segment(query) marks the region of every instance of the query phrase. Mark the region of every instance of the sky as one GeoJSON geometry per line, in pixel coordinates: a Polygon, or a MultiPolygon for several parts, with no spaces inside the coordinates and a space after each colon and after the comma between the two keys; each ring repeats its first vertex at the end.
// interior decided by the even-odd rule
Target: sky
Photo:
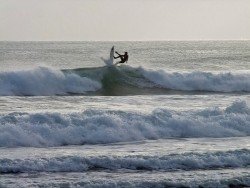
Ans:
{"type": "Polygon", "coordinates": [[[111,41],[170,40],[250,40],[250,0],[0,0],[0,41],[103,41],[111,41]]]}

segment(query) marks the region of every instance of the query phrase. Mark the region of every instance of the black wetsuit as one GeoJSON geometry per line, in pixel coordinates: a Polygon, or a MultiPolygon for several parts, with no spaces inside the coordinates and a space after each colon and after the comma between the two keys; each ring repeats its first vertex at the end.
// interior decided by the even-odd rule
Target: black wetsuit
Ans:
{"type": "Polygon", "coordinates": [[[126,54],[124,55],[123,55],[119,58],[121,58],[121,61],[118,63],[125,63],[128,59],[128,55],[126,54]]]}
{"type": "Polygon", "coordinates": [[[114,57],[115,59],[120,58],[121,58],[121,61],[117,62],[118,63],[124,63],[128,61],[128,54],[126,53],[123,55],[120,54],[116,52],[118,55],[118,57],[114,57]]]}

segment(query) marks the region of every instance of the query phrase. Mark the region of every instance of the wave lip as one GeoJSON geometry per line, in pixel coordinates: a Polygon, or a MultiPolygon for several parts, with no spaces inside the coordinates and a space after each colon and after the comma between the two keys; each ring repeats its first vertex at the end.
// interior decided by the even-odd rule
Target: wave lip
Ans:
{"type": "Polygon", "coordinates": [[[133,156],[105,156],[89,157],[69,156],[49,158],[29,159],[0,159],[0,173],[34,172],[82,172],[90,170],[102,169],[115,170],[123,169],[136,170],[163,170],[167,171],[186,170],[200,170],[224,168],[232,168],[247,167],[250,163],[250,151],[245,149],[237,150],[224,152],[206,153],[198,154],[200,153],[192,153],[176,154],[161,156],[139,156],[141,155],[133,156]]]}
{"type": "Polygon", "coordinates": [[[236,101],[225,109],[213,108],[188,112],[177,112],[164,109],[156,109],[149,114],[145,114],[134,112],[130,112],[103,110],[87,110],[83,112],[66,114],[56,113],[37,113],[33,114],[25,113],[12,113],[5,115],[0,115],[0,147],[12,147],[23,146],[30,147],[73,145],[110,143],[145,140],[149,139],[153,140],[157,139],[172,138],[196,138],[209,137],[218,138],[229,137],[250,136],[250,110],[245,101],[236,101]]]}
{"type": "Polygon", "coordinates": [[[0,72],[0,96],[25,96],[58,95],[65,95],[69,93],[75,93],[82,94],[89,91],[95,91],[101,88],[101,84],[96,81],[90,79],[86,77],[81,77],[73,73],[69,74],[65,74],[61,71],[43,67],[40,67],[35,69],[22,71],[4,72],[0,72]]]}
{"type": "Polygon", "coordinates": [[[215,74],[207,72],[202,72],[180,73],[168,73],[162,70],[156,71],[152,71],[141,68],[139,69],[146,78],[162,87],[175,90],[193,91],[224,92],[250,92],[250,74],[239,74],[225,73],[215,74]]]}

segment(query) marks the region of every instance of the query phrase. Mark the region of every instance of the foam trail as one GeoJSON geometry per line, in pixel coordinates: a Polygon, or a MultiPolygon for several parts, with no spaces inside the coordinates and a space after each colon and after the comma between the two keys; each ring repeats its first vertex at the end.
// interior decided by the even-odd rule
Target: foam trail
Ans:
{"type": "Polygon", "coordinates": [[[32,96],[41,95],[64,95],[68,93],[76,93],[80,94],[89,91],[95,91],[101,88],[101,84],[97,82],[85,77],[81,77],[73,73],[65,74],[61,71],[43,67],[40,67],[35,69],[22,71],[4,72],[0,72],[0,95],[10,96],[23,95],[34,95],[32,96]]]}
{"type": "Polygon", "coordinates": [[[142,69],[144,68],[138,68],[146,78],[162,87],[170,89],[178,90],[193,91],[202,91],[225,92],[250,92],[250,74],[244,73],[246,74],[238,74],[238,75],[230,73],[224,73],[216,74],[205,72],[178,73],[169,73],[162,70],[157,71],[153,71],[142,69]]]}
{"type": "Polygon", "coordinates": [[[240,136],[250,136],[250,110],[245,101],[237,101],[223,110],[218,108],[206,109],[200,111],[182,112],[177,112],[164,109],[156,109],[149,114],[145,114],[134,112],[99,110],[87,110],[83,112],[66,114],[56,113],[37,113],[33,114],[25,113],[12,113],[5,115],[0,115],[0,146],[5,147],[28,146],[51,146],[74,145],[88,144],[109,143],[144,140],[147,139],[157,139],[173,137],[178,138],[186,138],[219,137],[217,138],[240,136]]]}
{"type": "Polygon", "coordinates": [[[71,156],[66,156],[50,158],[46,157],[35,159],[37,158],[25,159],[8,159],[6,158],[0,159],[0,173],[34,172],[82,172],[90,170],[102,169],[117,170],[121,169],[140,170],[163,170],[167,171],[186,170],[210,169],[227,168],[232,168],[247,167],[250,162],[250,151],[245,149],[237,150],[224,152],[204,153],[201,154],[197,153],[191,153],[177,154],[158,156],[133,155],[131,156],[93,156],[89,157],[71,156]]]}
{"type": "Polygon", "coordinates": [[[111,173],[108,171],[90,171],[86,173],[79,172],[71,173],[73,172],[56,173],[36,172],[35,175],[31,175],[27,177],[26,173],[1,174],[3,180],[0,184],[1,187],[7,187],[4,185],[10,185],[13,187],[57,187],[55,188],[64,187],[72,187],[111,188],[109,187],[116,188],[126,187],[133,188],[164,188],[169,187],[173,188],[196,187],[200,187],[209,188],[213,187],[220,188],[238,188],[249,187],[250,183],[249,172],[243,169],[226,169],[222,170],[188,171],[178,171],[172,172],[161,171],[156,172],[140,171],[131,172],[131,169],[127,172],[116,171],[111,173]]]}

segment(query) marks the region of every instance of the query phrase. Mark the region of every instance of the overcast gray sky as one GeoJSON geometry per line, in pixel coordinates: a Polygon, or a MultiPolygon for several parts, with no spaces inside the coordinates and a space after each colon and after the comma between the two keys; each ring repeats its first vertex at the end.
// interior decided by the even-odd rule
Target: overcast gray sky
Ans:
{"type": "Polygon", "coordinates": [[[69,41],[104,40],[212,40],[250,39],[250,0],[0,0],[0,40],[65,40],[69,41]]]}

